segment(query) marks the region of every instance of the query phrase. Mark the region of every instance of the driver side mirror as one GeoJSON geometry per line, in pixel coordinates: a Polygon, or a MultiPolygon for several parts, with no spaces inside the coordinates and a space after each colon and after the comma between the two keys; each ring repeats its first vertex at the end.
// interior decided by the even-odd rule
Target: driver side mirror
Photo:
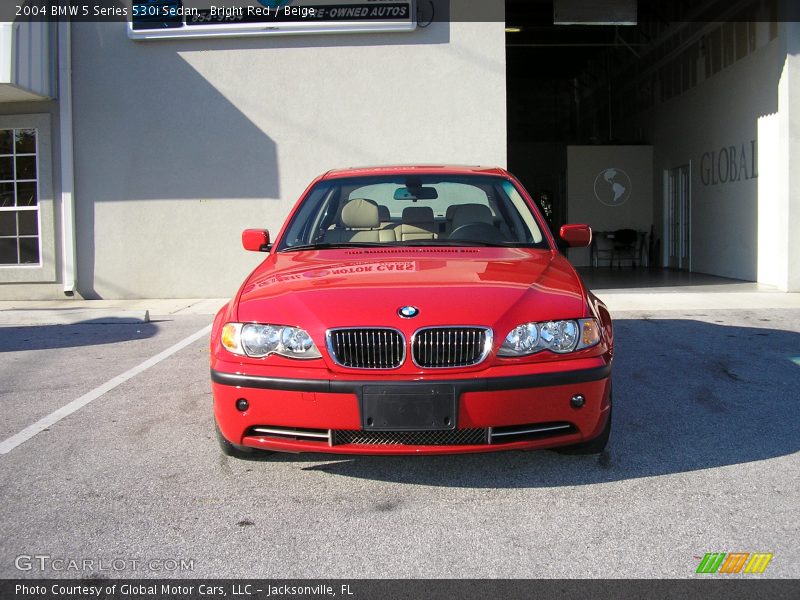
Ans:
{"type": "Polygon", "coordinates": [[[245,250],[249,251],[260,252],[268,251],[270,246],[270,240],[268,231],[264,229],[247,229],[242,232],[242,244],[245,250]]]}
{"type": "Polygon", "coordinates": [[[571,247],[585,247],[590,245],[592,240],[592,234],[591,227],[586,224],[569,224],[561,226],[560,230],[560,237],[571,247]]]}

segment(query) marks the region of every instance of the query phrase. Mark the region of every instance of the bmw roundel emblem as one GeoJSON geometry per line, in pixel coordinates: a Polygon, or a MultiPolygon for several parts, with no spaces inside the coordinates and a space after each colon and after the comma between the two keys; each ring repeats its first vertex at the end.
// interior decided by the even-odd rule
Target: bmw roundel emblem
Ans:
{"type": "Polygon", "coordinates": [[[403,306],[398,309],[398,313],[400,317],[405,318],[411,318],[416,317],[419,313],[419,308],[412,306],[403,306]]]}

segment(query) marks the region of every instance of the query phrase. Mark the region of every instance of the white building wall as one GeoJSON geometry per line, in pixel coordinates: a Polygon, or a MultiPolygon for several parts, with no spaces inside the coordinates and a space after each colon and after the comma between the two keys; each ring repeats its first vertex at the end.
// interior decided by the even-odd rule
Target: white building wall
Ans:
{"type": "Polygon", "coordinates": [[[636,125],[654,148],[655,232],[664,232],[662,197],[664,171],[690,164],[692,173],[691,192],[692,213],[691,262],[693,271],[752,281],[757,280],[758,246],[758,118],[777,112],[778,106],[778,88],[784,56],[780,38],[769,42],[762,39],[757,50],[717,73],[702,80],[703,64],[698,65],[701,81],[696,87],[664,103],[660,103],[637,119],[636,125]],[[736,155],[735,168],[730,164],[734,151],[736,155]]]}
{"type": "Polygon", "coordinates": [[[239,236],[244,227],[267,227],[274,234],[311,178],[331,168],[382,163],[454,163],[506,165],[505,39],[503,22],[465,23],[432,23],[411,33],[274,37],[134,42],[127,38],[124,24],[74,24],[73,36],[76,186],[79,292],[89,297],[203,297],[232,295],[247,272],[263,257],[242,251],[239,236]]]}

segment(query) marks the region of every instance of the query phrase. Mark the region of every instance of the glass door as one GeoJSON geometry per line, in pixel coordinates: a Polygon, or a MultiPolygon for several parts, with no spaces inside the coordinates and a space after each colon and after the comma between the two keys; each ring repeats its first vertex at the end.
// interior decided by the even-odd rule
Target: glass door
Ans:
{"type": "Polygon", "coordinates": [[[691,165],[687,164],[667,171],[665,197],[666,203],[665,220],[667,247],[667,267],[691,271],[691,165]]]}

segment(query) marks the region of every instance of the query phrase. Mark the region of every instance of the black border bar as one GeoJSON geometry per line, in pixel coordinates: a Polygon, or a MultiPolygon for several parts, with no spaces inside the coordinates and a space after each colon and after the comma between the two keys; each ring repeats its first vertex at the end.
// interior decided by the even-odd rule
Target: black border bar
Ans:
{"type": "MultiPolygon", "coordinates": [[[[553,25],[552,0],[416,0],[417,21],[422,26],[432,22],[505,22],[507,10],[513,14],[519,14],[526,24],[553,25]]],[[[131,21],[131,0],[1,0],[0,5],[0,21],[57,21],[96,22],[131,21]],[[69,7],[78,7],[71,17],[69,7]],[[62,7],[62,11],[54,10],[53,6],[62,7]],[[17,7],[27,7],[22,12],[17,7]]],[[[747,11],[733,16],[729,15],[730,0],[720,0],[710,5],[699,0],[685,0],[682,5],[686,11],[681,13],[675,22],[749,21],[755,18],[764,21],[800,21],[800,3],[793,0],[769,0],[775,7],[757,14],[747,11]],[[692,8],[709,7],[701,12],[692,8]]],[[[665,0],[638,0],[637,23],[661,23],[674,17],[672,11],[664,10],[665,0]]],[[[172,3],[180,1],[183,6],[199,10],[211,7],[242,6],[243,2],[254,7],[264,7],[258,0],[191,0],[132,0],[138,3],[172,3]]],[[[288,0],[293,7],[313,6],[319,0],[288,0]]],[[[385,0],[374,0],[373,5],[379,5],[385,0]]],[[[349,0],[342,0],[340,4],[347,4],[349,0]]]]}
{"type": "Polygon", "coordinates": [[[108,600],[274,600],[280,599],[315,600],[334,598],[342,600],[416,600],[433,599],[484,600],[491,597],[507,600],[537,599],[579,600],[608,598],[642,600],[675,599],[731,600],[761,598],[773,600],[793,600],[800,597],[800,581],[767,579],[751,575],[701,576],[680,580],[633,580],[629,579],[573,580],[496,579],[490,580],[417,579],[413,580],[388,579],[384,580],[334,579],[329,580],[183,579],[94,579],[0,580],[0,597],[4,600],[79,600],[93,598],[108,600]],[[23,593],[20,586],[45,591],[23,593]],[[88,590],[83,593],[67,593],[69,589],[88,590]]]}

